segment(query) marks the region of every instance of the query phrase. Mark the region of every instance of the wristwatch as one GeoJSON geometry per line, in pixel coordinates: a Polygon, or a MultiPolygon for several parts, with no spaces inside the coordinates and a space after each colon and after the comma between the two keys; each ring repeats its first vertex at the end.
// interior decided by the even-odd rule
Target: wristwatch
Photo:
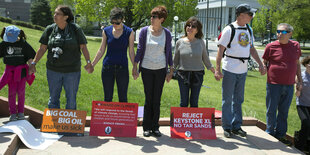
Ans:
{"type": "Polygon", "coordinates": [[[36,65],[36,62],[32,61],[31,64],[32,65],[36,65]]]}
{"type": "Polygon", "coordinates": [[[87,63],[91,63],[91,61],[89,60],[87,60],[87,63]]]}

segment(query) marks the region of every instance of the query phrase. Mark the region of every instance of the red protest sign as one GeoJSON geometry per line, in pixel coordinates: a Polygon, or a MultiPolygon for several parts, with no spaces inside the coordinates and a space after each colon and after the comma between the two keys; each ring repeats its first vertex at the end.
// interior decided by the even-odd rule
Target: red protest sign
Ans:
{"type": "Polygon", "coordinates": [[[125,137],[136,137],[137,126],[137,122],[138,104],[136,103],[125,103],[111,102],[97,101],[93,101],[92,106],[92,111],[90,127],[90,136],[102,136],[125,137]]]}
{"type": "Polygon", "coordinates": [[[215,109],[213,108],[193,108],[175,107],[171,107],[170,127],[171,137],[172,138],[196,139],[216,139],[215,125],[214,116],[215,109]]]}

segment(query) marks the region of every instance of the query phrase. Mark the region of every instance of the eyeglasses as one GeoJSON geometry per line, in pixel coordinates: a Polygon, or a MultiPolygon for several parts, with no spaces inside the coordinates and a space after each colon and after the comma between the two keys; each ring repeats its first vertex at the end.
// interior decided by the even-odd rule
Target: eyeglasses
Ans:
{"type": "Polygon", "coordinates": [[[156,15],[152,15],[151,18],[156,19],[154,18],[158,18],[160,17],[156,15]]]}
{"type": "Polygon", "coordinates": [[[193,28],[194,29],[198,27],[194,25],[193,25],[187,25],[188,28],[193,28]]]}
{"type": "Polygon", "coordinates": [[[284,34],[291,33],[289,31],[285,30],[277,30],[277,33],[280,34],[280,33],[284,34]]]}
{"type": "Polygon", "coordinates": [[[110,23],[112,24],[119,25],[122,23],[120,22],[115,22],[111,21],[110,23]]]}

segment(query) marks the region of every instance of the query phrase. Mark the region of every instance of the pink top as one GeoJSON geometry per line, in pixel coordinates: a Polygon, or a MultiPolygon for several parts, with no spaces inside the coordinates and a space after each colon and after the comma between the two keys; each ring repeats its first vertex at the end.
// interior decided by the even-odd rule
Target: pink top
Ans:
{"type": "Polygon", "coordinates": [[[28,72],[29,66],[27,64],[16,66],[6,65],[6,68],[1,78],[0,79],[0,90],[7,84],[12,80],[19,82],[21,79],[21,73],[23,68],[27,69],[26,70],[26,78],[27,82],[29,85],[30,86],[33,82],[35,78],[35,76],[34,74],[28,75],[28,72]]]}
{"type": "Polygon", "coordinates": [[[297,41],[293,41],[289,40],[288,44],[282,44],[278,41],[273,42],[267,45],[265,49],[265,52],[262,58],[268,61],[269,63],[267,71],[267,82],[273,84],[291,85],[295,83],[295,78],[297,70],[297,59],[298,61],[301,55],[301,52],[299,44],[297,41]]]}

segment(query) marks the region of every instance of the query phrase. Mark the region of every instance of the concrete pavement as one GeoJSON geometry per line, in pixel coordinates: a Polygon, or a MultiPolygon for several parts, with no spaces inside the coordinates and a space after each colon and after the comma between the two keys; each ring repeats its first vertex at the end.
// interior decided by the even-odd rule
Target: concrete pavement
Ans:
{"type": "Polygon", "coordinates": [[[64,137],[45,150],[42,151],[38,150],[32,150],[22,146],[17,153],[19,155],[47,154],[49,155],[70,154],[136,154],[179,154],[177,155],[186,154],[241,154],[252,155],[250,154],[261,155],[298,154],[302,153],[294,148],[289,147],[283,144],[276,139],[255,126],[244,126],[243,129],[248,132],[248,136],[246,138],[235,136],[232,138],[225,138],[223,135],[223,131],[220,126],[216,126],[217,138],[216,140],[194,140],[176,139],[170,138],[170,128],[167,126],[162,126],[160,129],[164,136],[158,138],[154,137],[143,137],[142,132],[143,131],[142,127],[138,127],[137,132],[137,138],[124,138],[104,137],[88,136],[89,132],[89,128],[86,128],[85,137],[64,137]]]}

